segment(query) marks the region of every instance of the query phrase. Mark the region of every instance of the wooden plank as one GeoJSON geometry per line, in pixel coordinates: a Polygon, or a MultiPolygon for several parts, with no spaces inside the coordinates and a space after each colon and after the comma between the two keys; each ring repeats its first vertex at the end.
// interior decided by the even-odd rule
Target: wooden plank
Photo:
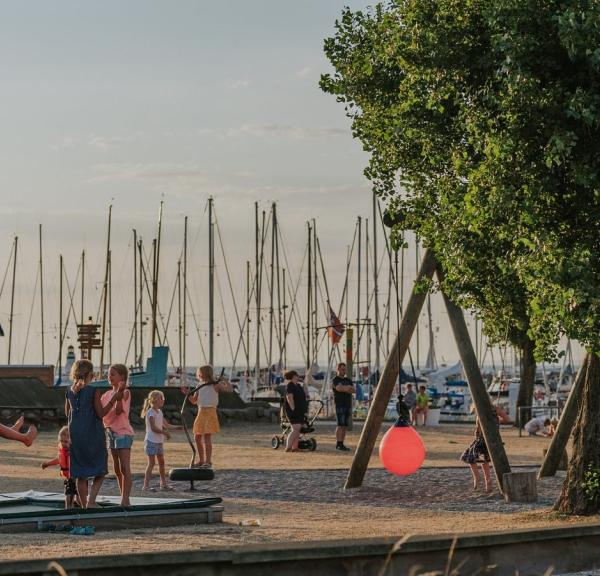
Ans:
{"type": "Polygon", "coordinates": [[[538,496],[537,491],[536,476],[535,472],[529,471],[521,471],[515,472],[505,473],[503,477],[504,491],[504,497],[507,502],[524,502],[526,503],[537,502],[538,496]]]}

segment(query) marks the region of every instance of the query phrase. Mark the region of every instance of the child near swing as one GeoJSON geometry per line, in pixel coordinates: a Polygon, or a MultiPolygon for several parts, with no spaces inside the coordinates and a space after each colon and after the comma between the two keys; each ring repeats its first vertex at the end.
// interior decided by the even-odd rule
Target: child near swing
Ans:
{"type": "Polygon", "coordinates": [[[165,402],[164,393],[158,390],[153,390],[148,395],[144,402],[141,416],[145,419],[146,431],[144,447],[148,462],[145,472],[144,478],[143,491],[155,491],[155,488],[151,487],[150,483],[155,462],[158,461],[160,480],[160,490],[172,491],[173,487],[168,482],[165,470],[163,441],[170,438],[169,429],[174,430],[181,430],[182,426],[175,426],[164,420],[162,409],[165,402]]]}
{"type": "Polygon", "coordinates": [[[480,485],[480,478],[478,464],[481,464],[483,473],[485,492],[488,493],[492,492],[490,469],[490,458],[488,449],[482,431],[479,418],[477,416],[475,430],[475,438],[468,447],[462,454],[460,460],[469,465],[473,479],[473,490],[477,490],[480,485]]]}

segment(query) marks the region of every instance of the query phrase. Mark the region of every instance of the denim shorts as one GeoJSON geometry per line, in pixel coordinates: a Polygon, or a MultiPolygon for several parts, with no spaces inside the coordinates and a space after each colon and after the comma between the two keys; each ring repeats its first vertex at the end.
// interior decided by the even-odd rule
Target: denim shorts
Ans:
{"type": "Polygon", "coordinates": [[[350,420],[351,413],[352,409],[349,407],[345,407],[336,407],[336,411],[337,425],[341,427],[348,427],[350,420]]]}
{"type": "Polygon", "coordinates": [[[158,443],[146,440],[144,446],[146,455],[150,456],[163,455],[163,443],[158,443]]]}
{"type": "Polygon", "coordinates": [[[133,435],[121,434],[116,434],[109,428],[107,428],[108,448],[112,450],[117,449],[130,449],[132,446],[134,437],[133,435]]]}

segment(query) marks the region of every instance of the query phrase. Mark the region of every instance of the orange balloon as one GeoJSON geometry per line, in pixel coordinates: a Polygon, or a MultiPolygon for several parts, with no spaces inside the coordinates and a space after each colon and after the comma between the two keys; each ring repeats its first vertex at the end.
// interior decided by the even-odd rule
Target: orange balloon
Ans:
{"type": "Polygon", "coordinates": [[[400,476],[409,475],[417,471],[421,466],[425,458],[425,447],[420,435],[416,432],[412,426],[402,426],[394,425],[387,431],[382,440],[379,447],[379,457],[384,467],[390,472],[400,476]]]}

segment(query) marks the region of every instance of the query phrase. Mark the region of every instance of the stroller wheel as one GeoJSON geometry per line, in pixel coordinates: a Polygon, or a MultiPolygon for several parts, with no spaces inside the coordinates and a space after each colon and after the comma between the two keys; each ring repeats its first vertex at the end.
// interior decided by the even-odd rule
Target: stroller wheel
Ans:
{"type": "Polygon", "coordinates": [[[311,451],[315,451],[317,447],[317,442],[315,438],[312,438],[308,441],[310,441],[310,446],[309,450],[311,451]]]}
{"type": "Polygon", "coordinates": [[[279,437],[277,436],[273,436],[271,440],[271,445],[273,449],[278,449],[281,443],[279,437]]]}

